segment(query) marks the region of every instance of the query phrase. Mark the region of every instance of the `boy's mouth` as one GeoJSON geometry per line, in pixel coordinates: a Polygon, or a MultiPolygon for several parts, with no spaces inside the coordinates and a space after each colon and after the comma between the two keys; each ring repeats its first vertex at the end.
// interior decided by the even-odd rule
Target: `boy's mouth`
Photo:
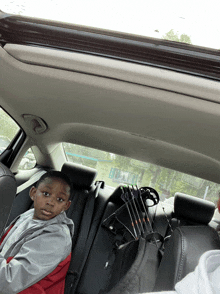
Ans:
{"type": "Polygon", "coordinates": [[[46,216],[52,215],[52,212],[48,211],[44,209],[42,209],[43,214],[48,215],[46,216]]]}

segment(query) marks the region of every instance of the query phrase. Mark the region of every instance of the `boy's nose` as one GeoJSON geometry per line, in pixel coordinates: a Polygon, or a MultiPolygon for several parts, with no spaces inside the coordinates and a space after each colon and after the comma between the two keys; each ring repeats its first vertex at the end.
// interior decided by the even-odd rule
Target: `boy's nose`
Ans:
{"type": "Polygon", "coordinates": [[[48,204],[53,206],[54,204],[54,200],[52,198],[48,198],[50,199],[47,199],[47,204],[48,204]]]}

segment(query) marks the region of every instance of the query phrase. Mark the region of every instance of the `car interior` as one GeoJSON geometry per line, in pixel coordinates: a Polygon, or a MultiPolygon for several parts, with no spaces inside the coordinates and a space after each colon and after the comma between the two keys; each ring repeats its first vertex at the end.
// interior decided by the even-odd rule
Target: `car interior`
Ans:
{"type": "Polygon", "coordinates": [[[176,42],[75,25],[0,12],[0,198],[0,225],[1,235],[14,218],[34,206],[29,196],[29,190],[45,172],[52,170],[61,171],[69,176],[74,189],[72,203],[66,215],[73,220],[75,228],[72,244],[72,260],[66,277],[65,294],[90,294],[145,293],[174,290],[175,284],[195,269],[202,254],[208,250],[220,249],[219,229],[220,219],[216,205],[220,189],[220,138],[219,134],[220,116],[220,54],[218,50],[176,42]]]}

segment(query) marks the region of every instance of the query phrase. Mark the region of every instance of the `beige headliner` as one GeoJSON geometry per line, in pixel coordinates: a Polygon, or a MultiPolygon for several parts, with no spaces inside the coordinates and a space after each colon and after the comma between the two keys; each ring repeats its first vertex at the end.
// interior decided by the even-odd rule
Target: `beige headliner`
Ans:
{"type": "Polygon", "coordinates": [[[58,142],[66,141],[84,145],[151,162],[208,179],[220,183],[220,138],[219,134],[220,116],[220,86],[218,82],[160,69],[106,58],[63,51],[27,46],[9,44],[0,49],[0,66],[1,70],[0,91],[0,103],[17,121],[25,131],[32,143],[39,148],[41,155],[39,159],[42,164],[55,147],[58,142]],[[37,136],[23,118],[22,114],[32,114],[40,117],[45,120],[49,128],[48,132],[37,136]]]}

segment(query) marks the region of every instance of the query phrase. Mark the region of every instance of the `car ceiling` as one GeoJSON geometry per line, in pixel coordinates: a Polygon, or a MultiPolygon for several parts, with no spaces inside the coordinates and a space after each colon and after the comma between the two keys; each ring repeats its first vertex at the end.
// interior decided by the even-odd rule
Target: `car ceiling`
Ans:
{"type": "Polygon", "coordinates": [[[0,83],[0,104],[20,125],[32,141],[34,145],[38,146],[42,153],[49,153],[52,145],[56,143],[65,141],[83,145],[150,162],[197,176],[220,183],[220,139],[218,127],[220,123],[220,86],[218,82],[212,80],[158,68],[86,54],[65,51],[25,45],[7,44],[0,51],[1,78],[0,83]],[[23,118],[23,114],[31,114],[42,118],[48,126],[48,130],[42,134],[36,134],[23,118]]]}

